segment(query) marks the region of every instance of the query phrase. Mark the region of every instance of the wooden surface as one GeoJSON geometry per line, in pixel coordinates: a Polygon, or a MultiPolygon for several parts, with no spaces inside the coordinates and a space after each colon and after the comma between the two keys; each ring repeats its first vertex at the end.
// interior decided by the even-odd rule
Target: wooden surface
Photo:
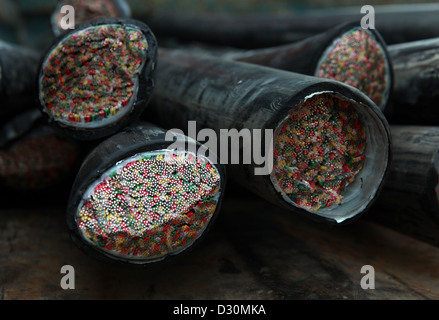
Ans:
{"type": "Polygon", "coordinates": [[[170,299],[257,299],[270,300],[293,299],[333,299],[337,300],[354,299],[368,300],[383,299],[439,299],[439,249],[374,223],[368,217],[341,227],[329,227],[278,208],[250,194],[229,190],[219,217],[214,227],[199,245],[170,263],[143,268],[125,267],[105,264],[86,255],[71,242],[65,225],[63,207],[0,210],[0,299],[8,299],[170,299]],[[62,265],[72,265],[75,270],[75,290],[63,290],[59,284],[63,276],[60,272],[62,265]],[[362,290],[360,283],[363,276],[360,271],[363,265],[372,265],[375,270],[375,290],[362,290]]]}

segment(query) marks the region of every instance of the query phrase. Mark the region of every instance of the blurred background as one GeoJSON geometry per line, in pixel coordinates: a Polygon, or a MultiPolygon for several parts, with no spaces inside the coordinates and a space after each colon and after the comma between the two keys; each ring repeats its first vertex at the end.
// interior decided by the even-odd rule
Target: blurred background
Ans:
{"type": "MultiPolygon", "coordinates": [[[[177,1],[171,0],[127,0],[132,12],[132,17],[145,20],[150,14],[164,12],[168,13],[213,14],[277,14],[281,15],[304,12],[308,10],[319,10],[336,9],[348,7],[360,7],[364,5],[387,5],[423,3],[436,3],[436,1],[423,0],[419,1],[409,0],[319,0],[273,0],[269,1],[255,0],[181,0],[177,1]]],[[[0,39],[11,42],[37,48],[42,48],[50,42],[52,36],[49,18],[56,4],[56,0],[0,0],[0,39]]]]}

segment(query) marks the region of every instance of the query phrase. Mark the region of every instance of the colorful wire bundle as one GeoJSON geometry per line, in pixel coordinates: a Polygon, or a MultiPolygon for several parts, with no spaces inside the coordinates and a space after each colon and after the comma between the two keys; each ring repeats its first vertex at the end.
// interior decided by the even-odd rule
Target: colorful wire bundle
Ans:
{"type": "Polygon", "coordinates": [[[366,134],[365,127],[352,106],[345,100],[329,95],[319,94],[306,100],[294,110],[276,134],[275,140],[273,177],[280,188],[296,205],[314,211],[342,202],[342,194],[347,185],[353,181],[356,174],[361,170],[365,160],[366,134]]]}
{"type": "Polygon", "coordinates": [[[103,174],[99,180],[88,189],[78,210],[76,219],[84,237],[98,248],[111,254],[129,259],[143,261],[147,260],[162,259],[169,254],[175,254],[189,246],[202,232],[215,211],[219,195],[220,176],[214,166],[205,158],[197,157],[189,153],[181,154],[167,150],[161,150],[140,154],[126,159],[103,174]]]}
{"type": "Polygon", "coordinates": [[[51,47],[47,49],[41,61],[38,73],[37,90],[37,97],[40,109],[52,126],[62,133],[79,140],[95,140],[115,134],[136,120],[147,106],[155,85],[155,69],[157,57],[157,42],[154,35],[147,25],[134,19],[121,19],[100,19],[78,25],[76,29],[55,40],[51,47]]]}
{"type": "Polygon", "coordinates": [[[322,56],[317,65],[315,76],[323,78],[335,79],[350,85],[358,89],[364,93],[379,106],[386,101],[390,93],[391,81],[390,76],[391,72],[391,68],[387,60],[385,49],[371,30],[356,27],[345,33],[341,37],[335,40],[322,56]]]}
{"type": "Polygon", "coordinates": [[[88,28],[67,36],[51,53],[44,65],[42,78],[40,83],[41,93],[41,98],[44,102],[45,107],[52,117],[62,122],[94,123],[114,116],[128,106],[135,90],[136,77],[145,59],[148,43],[140,30],[119,25],[104,25],[88,28]]]}
{"type": "Polygon", "coordinates": [[[297,42],[284,45],[233,53],[226,55],[234,60],[247,62],[318,77],[337,80],[357,88],[365,94],[382,110],[386,108],[393,86],[393,75],[392,62],[385,43],[377,29],[364,29],[355,22],[341,24],[324,32],[297,42]]]}
{"type": "Polygon", "coordinates": [[[66,221],[73,241],[88,254],[104,261],[135,265],[145,265],[170,259],[198,243],[213,223],[218,212],[224,195],[226,173],[224,167],[216,162],[216,157],[212,154],[207,157],[189,150],[193,147],[201,147],[198,142],[177,132],[167,131],[148,122],[137,121],[96,145],[82,163],[72,187],[66,211],[66,221]],[[169,137],[169,133],[185,144],[177,148],[169,137]]]}

